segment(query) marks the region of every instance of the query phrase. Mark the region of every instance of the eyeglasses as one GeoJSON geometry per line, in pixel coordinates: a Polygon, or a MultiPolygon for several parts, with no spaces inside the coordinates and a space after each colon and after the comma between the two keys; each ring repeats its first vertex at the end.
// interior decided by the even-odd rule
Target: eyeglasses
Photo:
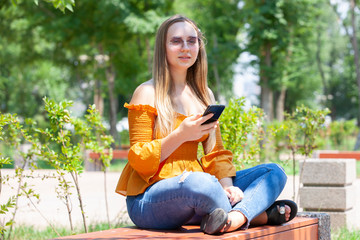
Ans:
{"type": "Polygon", "coordinates": [[[186,40],[186,41],[179,37],[175,37],[170,40],[170,44],[174,46],[185,47],[185,42],[186,44],[186,46],[189,47],[195,46],[198,42],[198,39],[195,37],[191,37],[187,39],[189,40],[186,40]]]}

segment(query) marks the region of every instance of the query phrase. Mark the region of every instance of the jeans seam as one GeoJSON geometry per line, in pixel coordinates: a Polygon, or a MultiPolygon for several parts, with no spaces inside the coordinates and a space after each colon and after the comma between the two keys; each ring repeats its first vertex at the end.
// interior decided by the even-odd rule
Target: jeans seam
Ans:
{"type": "MultiPolygon", "coordinates": [[[[258,184],[257,184],[255,189],[254,190],[253,192],[252,190],[252,194],[249,198],[248,201],[251,201],[253,196],[254,196],[254,193],[257,192],[259,187],[264,180],[267,174],[268,175],[271,171],[271,169],[267,169],[269,170],[263,175],[262,174],[262,178],[258,184]]],[[[247,218],[249,222],[248,215],[249,215],[248,212],[248,211],[245,205],[244,205],[240,208],[243,208],[246,212],[247,214],[243,213],[247,218]]],[[[237,208],[233,208],[233,210],[237,210],[237,208]]],[[[250,222],[252,220],[251,218],[250,222]]]]}
{"type": "Polygon", "coordinates": [[[251,174],[259,169],[264,168],[268,171],[266,172],[270,172],[272,169],[265,166],[262,166],[257,169],[252,170],[252,171],[247,173],[240,178],[238,179],[241,180],[242,179],[250,174],[251,174]]]}

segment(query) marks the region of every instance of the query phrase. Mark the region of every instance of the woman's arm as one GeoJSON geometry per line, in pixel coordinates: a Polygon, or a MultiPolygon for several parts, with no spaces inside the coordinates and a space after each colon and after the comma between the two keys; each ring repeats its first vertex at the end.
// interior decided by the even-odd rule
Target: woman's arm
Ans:
{"type": "Polygon", "coordinates": [[[209,114],[203,117],[200,115],[191,116],[186,118],[180,125],[180,126],[173,131],[167,136],[162,140],[161,147],[162,147],[161,152],[161,161],[163,161],[169,157],[173,152],[185,142],[189,141],[193,141],[198,139],[214,130],[217,126],[217,122],[211,123],[212,124],[201,125],[202,123],[211,118],[213,114],[209,114]]]}
{"type": "MultiPolygon", "coordinates": [[[[161,154],[160,163],[166,159],[179,147],[185,142],[190,141],[196,140],[209,133],[214,130],[217,126],[216,122],[210,124],[202,125],[201,124],[212,117],[213,114],[210,114],[203,117],[200,115],[191,116],[185,119],[180,125],[180,126],[173,131],[167,136],[161,140],[161,154]]],[[[149,105],[154,107],[155,99],[155,90],[151,80],[142,84],[136,89],[130,102],[130,104],[139,105],[149,105]]]]}
{"type": "Polygon", "coordinates": [[[220,180],[219,181],[227,195],[232,206],[243,199],[244,195],[244,194],[241,189],[235,186],[233,186],[233,183],[232,178],[227,177],[220,180]]]}

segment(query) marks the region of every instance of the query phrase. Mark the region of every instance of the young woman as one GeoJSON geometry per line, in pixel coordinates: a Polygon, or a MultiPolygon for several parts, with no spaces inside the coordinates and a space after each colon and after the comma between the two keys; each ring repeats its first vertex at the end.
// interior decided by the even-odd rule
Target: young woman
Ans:
{"type": "Polygon", "coordinates": [[[207,86],[207,61],[203,35],[194,22],[183,16],[175,15],[164,22],[157,31],[154,56],[153,79],[141,84],[135,91],[129,104],[124,105],[128,109],[130,140],[131,146],[128,157],[129,163],[124,168],[115,191],[126,196],[128,212],[131,219],[138,227],[156,229],[174,229],[186,224],[201,224],[201,230],[209,234],[233,231],[239,228],[245,229],[251,224],[257,225],[266,224],[281,224],[295,217],[297,210],[296,204],[290,200],[275,201],[283,189],[287,178],[282,168],[275,164],[264,164],[236,172],[232,162],[232,153],[223,148],[218,122],[201,125],[213,115],[201,116],[206,106],[215,102],[213,94],[207,86]],[[205,155],[198,161],[197,150],[199,142],[203,144],[205,155]]]}

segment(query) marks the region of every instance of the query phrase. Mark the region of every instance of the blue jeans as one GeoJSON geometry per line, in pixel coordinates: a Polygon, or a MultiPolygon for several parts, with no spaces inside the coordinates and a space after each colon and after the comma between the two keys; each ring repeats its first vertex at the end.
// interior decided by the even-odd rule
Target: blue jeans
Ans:
{"type": "Polygon", "coordinates": [[[246,229],[249,225],[251,220],[263,212],[273,204],[284,188],[287,178],[282,168],[276,164],[271,163],[267,164],[262,164],[245,170],[237,171],[236,175],[233,179],[234,186],[239,187],[244,193],[244,198],[232,207],[226,194],[218,180],[213,176],[207,173],[197,172],[184,173],[179,176],[159,181],[147,188],[144,193],[136,196],[128,196],[126,200],[127,204],[128,214],[135,225],[141,228],[160,229],[175,229],[187,224],[199,224],[202,217],[217,208],[222,208],[227,212],[234,210],[241,211],[249,221],[241,228],[246,229]]]}

